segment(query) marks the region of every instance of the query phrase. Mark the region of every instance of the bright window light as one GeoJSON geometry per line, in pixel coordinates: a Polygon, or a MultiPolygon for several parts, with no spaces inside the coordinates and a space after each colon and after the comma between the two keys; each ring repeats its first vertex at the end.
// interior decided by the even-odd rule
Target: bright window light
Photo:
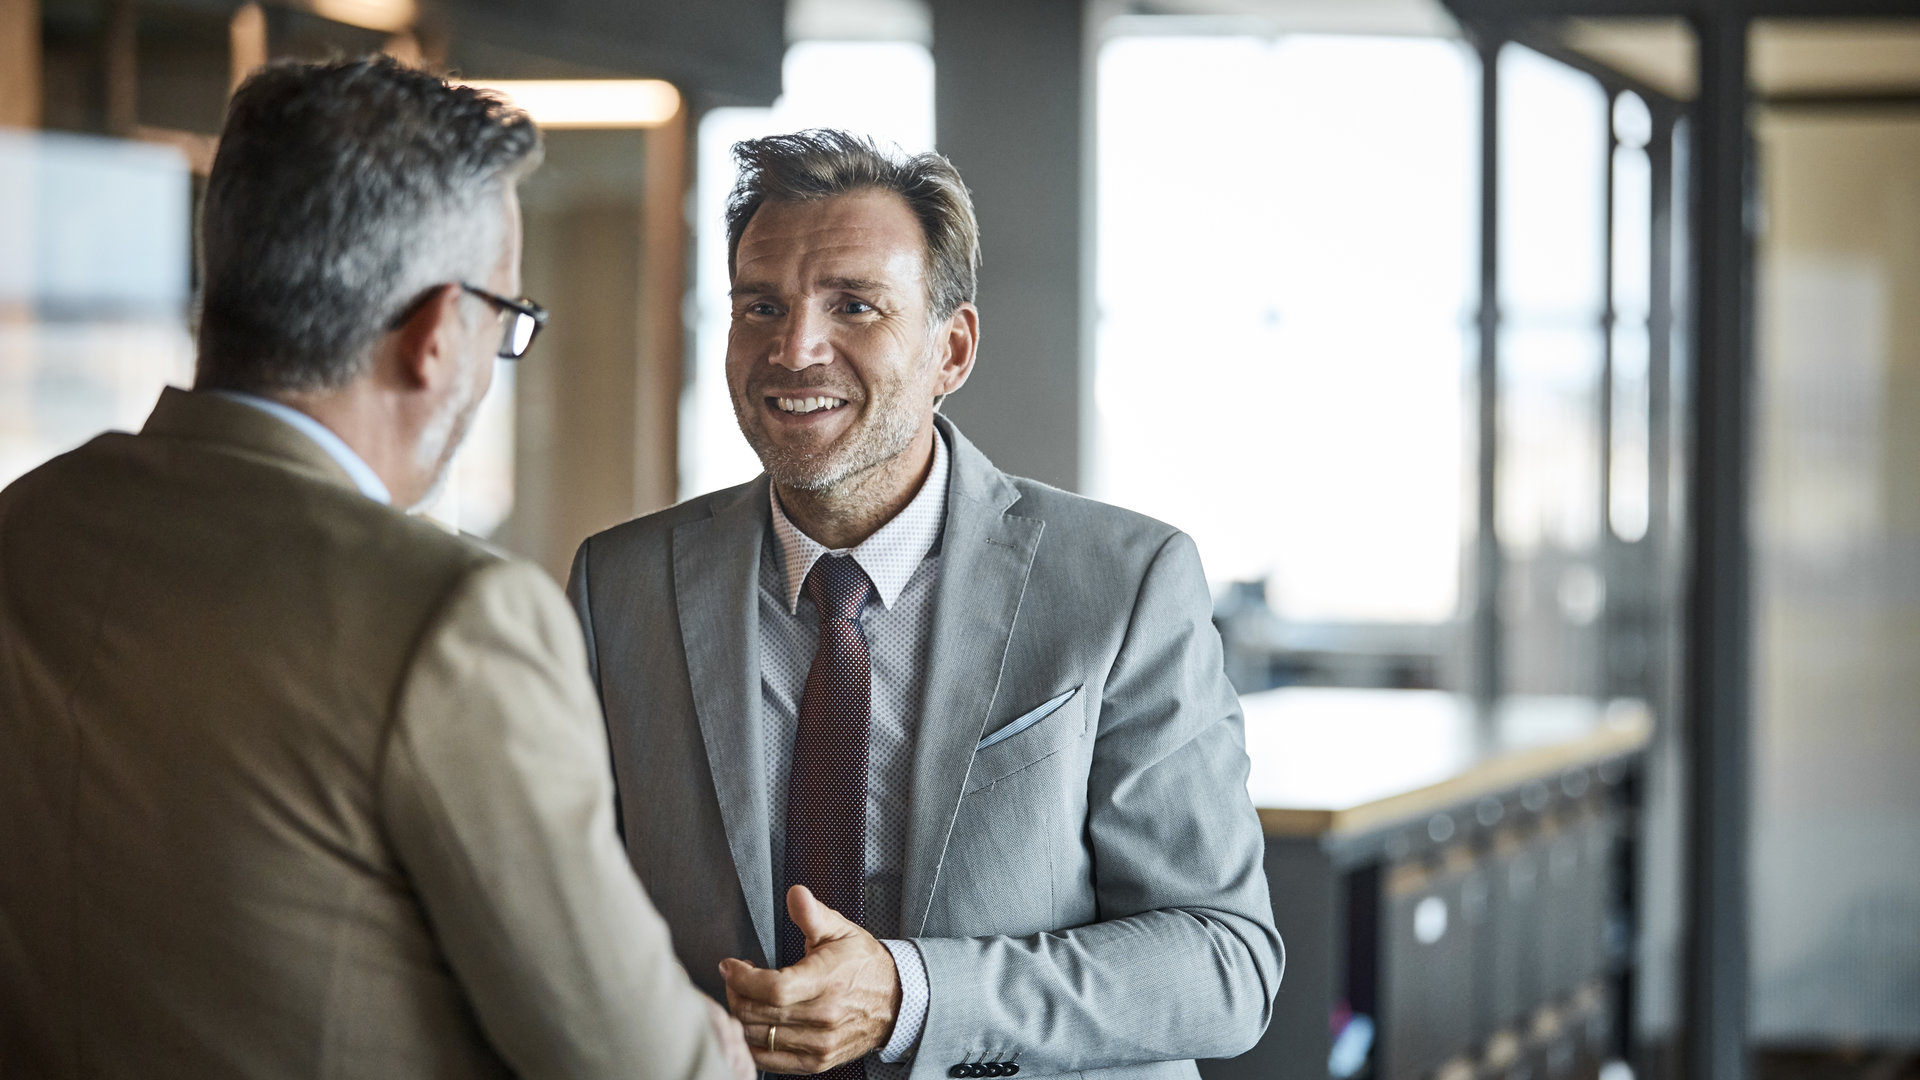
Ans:
{"type": "Polygon", "coordinates": [[[1502,333],[1500,347],[1502,409],[1497,531],[1508,555],[1518,562],[1546,553],[1556,559],[1589,553],[1598,542],[1600,522],[1599,397],[1605,343],[1600,322],[1606,305],[1607,179],[1611,101],[1594,77],[1526,48],[1509,43],[1499,54],[1501,136],[1499,199],[1502,333]]]}
{"type": "Polygon", "coordinates": [[[414,0],[310,0],[309,7],[313,14],[332,21],[359,27],[392,33],[398,33],[411,29],[418,18],[418,7],[414,0]]]}
{"type": "Polygon", "coordinates": [[[0,131],[0,486],[107,430],[138,431],[165,385],[191,385],[195,355],[186,317],[191,259],[191,180],[186,161],[171,150],[129,141],[63,134],[0,131]]]}
{"type": "Polygon", "coordinates": [[[1469,49],[1450,40],[1302,35],[1271,39],[1241,36],[1117,38],[1101,51],[1098,98],[1097,495],[1174,523],[1194,537],[1214,583],[1266,579],[1269,603],[1285,618],[1301,621],[1438,623],[1453,618],[1459,604],[1469,317],[1477,305],[1477,65],[1469,49]]]}
{"type": "Polygon", "coordinates": [[[924,45],[902,42],[803,42],[788,48],[783,69],[784,92],[771,109],[726,108],[710,111],[700,125],[697,150],[696,299],[698,312],[695,367],[681,403],[681,491],[682,498],[743,482],[760,473],[760,464],[738,430],[725,381],[724,366],[730,320],[724,206],[736,174],[729,149],[736,141],[814,127],[838,127],[890,141],[911,153],[933,148],[934,74],[932,56],[924,45]]]}
{"type": "Polygon", "coordinates": [[[592,79],[584,80],[470,80],[466,85],[498,93],[526,112],[543,128],[640,128],[657,126],[670,120],[680,109],[681,98],[673,84],[654,79],[592,79]]]}
{"type": "MultiPolygon", "coordinates": [[[[1648,323],[1651,297],[1652,167],[1643,136],[1636,147],[1623,135],[1614,152],[1612,235],[1614,329],[1612,335],[1612,413],[1609,467],[1609,525],[1616,536],[1629,543],[1643,539],[1649,527],[1650,505],[1651,432],[1650,331],[1648,323]]],[[[1631,92],[1621,94],[1615,104],[1615,130],[1641,123],[1630,116],[1625,125],[1621,120],[1624,102],[1633,101],[1643,115],[1647,107],[1631,92]]],[[[1633,133],[1651,128],[1649,119],[1633,133]]]]}

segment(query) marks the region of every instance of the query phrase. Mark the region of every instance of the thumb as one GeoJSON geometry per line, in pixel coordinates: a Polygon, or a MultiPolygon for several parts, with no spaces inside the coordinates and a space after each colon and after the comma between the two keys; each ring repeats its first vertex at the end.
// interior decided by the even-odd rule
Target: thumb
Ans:
{"type": "Polygon", "coordinates": [[[789,914],[796,926],[803,934],[809,951],[820,944],[846,936],[857,931],[857,927],[838,912],[816,898],[806,886],[796,885],[789,890],[787,898],[789,914]]]}

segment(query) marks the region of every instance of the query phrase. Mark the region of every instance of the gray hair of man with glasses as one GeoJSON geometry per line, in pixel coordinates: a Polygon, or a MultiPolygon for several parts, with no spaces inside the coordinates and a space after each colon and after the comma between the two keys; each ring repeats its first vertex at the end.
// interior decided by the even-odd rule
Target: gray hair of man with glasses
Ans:
{"type": "Polygon", "coordinates": [[[285,62],[266,67],[242,84],[231,102],[203,205],[197,387],[252,392],[312,392],[341,388],[368,370],[373,347],[394,321],[429,290],[443,284],[485,280],[505,241],[499,199],[542,159],[541,138],[530,118],[500,100],[382,57],[317,64],[285,62]]]}

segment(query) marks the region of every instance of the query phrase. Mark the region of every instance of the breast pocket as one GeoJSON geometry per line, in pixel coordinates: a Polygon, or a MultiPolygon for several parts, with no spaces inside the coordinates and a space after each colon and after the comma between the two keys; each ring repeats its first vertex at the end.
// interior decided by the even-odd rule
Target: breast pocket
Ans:
{"type": "Polygon", "coordinates": [[[1076,687],[1026,710],[996,728],[978,743],[966,787],[966,793],[977,791],[1026,768],[1074,744],[1084,734],[1086,714],[1080,687],[1076,687]]]}

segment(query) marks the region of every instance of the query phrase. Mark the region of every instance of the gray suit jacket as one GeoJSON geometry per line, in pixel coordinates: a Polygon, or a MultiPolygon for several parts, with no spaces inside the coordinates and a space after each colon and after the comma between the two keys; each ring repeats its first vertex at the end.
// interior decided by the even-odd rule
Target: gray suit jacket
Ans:
{"type": "Polygon", "coordinates": [[[0,1078],[438,1078],[535,1077],[724,1080],[730,1075],[700,998],[674,959],[666,926],[634,881],[615,834],[607,750],[578,630],[563,596],[539,567],[504,559],[365,498],[319,446],[277,418],[211,395],[166,390],[142,434],[106,434],[0,491],[0,1078]]]}
{"type": "MultiPolygon", "coordinates": [[[[1024,1075],[1082,1072],[1108,1077],[1193,1077],[1195,1057],[1235,1056],[1264,1031],[1284,963],[1262,868],[1263,838],[1245,784],[1249,767],[1236,697],[1225,678],[1206,585],[1192,541],[1164,524],[1000,472],[943,418],[938,419],[954,452],[925,695],[915,749],[899,937],[916,939],[926,959],[932,999],[912,1078],[931,1080],[959,1062],[1019,1061],[1024,1075]],[[1014,733],[1023,716],[1069,691],[1066,703],[1014,733]]],[[[772,542],[766,477],[596,534],[578,550],[569,590],[583,622],[609,728],[628,852],[697,983],[724,997],[716,963],[729,955],[764,964],[775,954],[775,909],[761,734],[756,593],[761,546],[772,542]]]]}

